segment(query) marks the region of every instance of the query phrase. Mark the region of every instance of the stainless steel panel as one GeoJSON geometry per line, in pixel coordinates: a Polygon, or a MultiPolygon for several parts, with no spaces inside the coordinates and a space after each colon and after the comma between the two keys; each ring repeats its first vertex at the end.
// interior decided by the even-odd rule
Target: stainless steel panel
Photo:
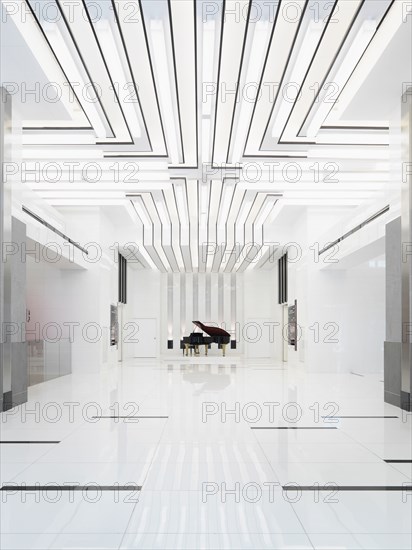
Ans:
{"type": "Polygon", "coordinates": [[[69,339],[60,339],[59,360],[59,376],[63,376],[71,373],[72,369],[71,368],[71,344],[69,339]]]}
{"type": "MultiPolygon", "coordinates": [[[[0,286],[1,288],[1,338],[1,368],[0,375],[2,379],[1,395],[6,392],[11,391],[11,362],[12,358],[11,343],[11,338],[4,335],[4,328],[6,324],[11,322],[11,262],[10,257],[5,261],[1,261],[2,267],[0,286]]],[[[1,97],[0,110],[1,108],[0,141],[0,166],[3,167],[5,162],[12,161],[11,152],[12,122],[11,97],[4,88],[0,88],[1,97]]],[[[11,243],[12,238],[11,231],[11,182],[5,180],[1,175],[1,188],[0,192],[1,204],[1,244],[6,243],[11,243]]],[[[4,174],[3,169],[0,174],[4,174]]]]}
{"type": "MultiPolygon", "coordinates": [[[[403,170],[402,185],[402,245],[404,253],[402,259],[402,347],[401,390],[407,393],[411,393],[411,319],[411,288],[412,266],[412,259],[411,255],[406,253],[409,249],[412,242],[412,229],[411,225],[412,211],[412,177],[409,169],[403,170]]],[[[402,97],[402,157],[403,167],[408,167],[412,161],[412,88],[409,88],[402,97]]]]}
{"type": "Polygon", "coordinates": [[[401,342],[391,342],[385,341],[384,346],[384,382],[385,402],[399,406],[400,406],[401,392],[401,342]]]}
{"type": "Polygon", "coordinates": [[[386,284],[385,301],[386,299],[386,340],[389,342],[401,342],[402,338],[402,299],[401,276],[402,255],[401,246],[401,238],[402,226],[401,217],[399,217],[386,224],[385,246],[386,284]]]}

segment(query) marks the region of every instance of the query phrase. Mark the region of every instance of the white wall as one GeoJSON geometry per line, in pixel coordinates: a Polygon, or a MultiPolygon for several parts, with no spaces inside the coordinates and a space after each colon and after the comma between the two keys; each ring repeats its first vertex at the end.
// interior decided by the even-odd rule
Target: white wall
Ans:
{"type": "Polygon", "coordinates": [[[357,373],[383,372],[383,345],[385,338],[385,257],[381,256],[346,271],[346,302],[344,323],[345,331],[342,335],[343,343],[343,360],[348,369],[357,373]]]}
{"type": "MultiPolygon", "coordinates": [[[[237,350],[227,350],[227,355],[238,356],[244,353],[249,357],[281,357],[281,343],[278,331],[274,330],[273,323],[280,322],[276,306],[277,294],[277,272],[273,267],[269,270],[251,270],[232,278],[230,274],[222,274],[220,284],[217,272],[210,274],[210,289],[207,290],[206,274],[176,274],[170,275],[157,273],[149,270],[131,270],[129,274],[129,305],[126,323],[139,318],[156,318],[158,330],[158,354],[167,357],[180,356],[182,352],[179,347],[181,336],[190,334],[195,328],[191,321],[199,319],[204,322],[221,326],[230,332],[237,341],[237,350]],[[174,342],[173,350],[167,350],[167,342],[171,337],[174,342]],[[168,297],[168,282],[172,286],[168,297]],[[232,283],[236,283],[236,292],[233,291],[232,283]],[[220,293],[218,285],[223,285],[220,293]],[[197,294],[196,304],[194,298],[197,294]]],[[[133,358],[133,344],[124,344],[125,358],[133,358]]],[[[212,356],[221,354],[216,345],[208,352],[212,356]]]]}
{"type": "MultiPolygon", "coordinates": [[[[161,337],[161,353],[169,356],[181,354],[180,345],[181,338],[188,335],[196,329],[192,321],[199,320],[207,325],[219,326],[231,333],[231,339],[238,339],[239,332],[238,327],[243,321],[243,274],[233,275],[229,273],[178,273],[170,275],[163,274],[161,278],[161,308],[162,312],[161,337]],[[173,351],[167,349],[167,339],[173,339],[174,343],[173,351]]],[[[242,342],[240,338],[236,351],[231,352],[236,355],[242,352],[242,342]]],[[[210,355],[221,354],[216,345],[211,347],[210,355]]]]}
{"type": "MultiPolygon", "coordinates": [[[[362,247],[351,262],[342,261],[335,270],[314,261],[315,255],[309,248],[334,218],[334,213],[299,209],[299,216],[291,216],[292,223],[284,229],[287,240],[298,242],[303,254],[294,262],[295,249],[291,251],[289,267],[289,305],[298,300],[298,322],[302,329],[297,353],[289,345],[288,362],[291,367],[299,365],[311,371],[330,372],[343,371],[380,372],[382,368],[382,346],[384,338],[384,268],[380,257],[378,263],[372,263],[371,250],[378,256],[385,252],[377,247],[370,247],[356,236],[362,247]],[[327,337],[333,334],[335,325],[338,329],[337,342],[329,342],[327,337]]],[[[216,323],[230,331],[236,328],[237,350],[228,351],[228,355],[242,355],[249,359],[268,357],[281,362],[283,340],[282,309],[277,303],[277,262],[260,269],[253,269],[233,277],[229,274],[178,274],[166,275],[128,265],[128,303],[124,308],[122,324],[141,318],[156,318],[157,336],[157,356],[180,356],[179,342],[182,335],[192,332],[192,322],[196,317],[206,323],[216,323]],[[169,351],[166,344],[172,334],[175,349],[169,351]],[[167,291],[171,283],[171,296],[167,291]],[[237,286],[233,294],[232,283],[237,286]],[[274,330],[273,323],[279,324],[274,330]]],[[[32,311],[32,322],[76,322],[80,324],[73,346],[73,373],[98,371],[107,364],[117,364],[118,350],[109,346],[110,304],[117,304],[117,265],[112,247],[116,239],[116,226],[99,208],[88,211],[63,211],[68,233],[82,243],[98,242],[104,254],[97,263],[86,262],[87,269],[58,269],[54,264],[28,264],[28,306],[32,311]],[[102,328],[102,338],[96,343],[86,341],[81,331],[87,323],[96,323],[102,328]]],[[[124,360],[134,356],[133,344],[125,342],[123,352],[124,360]]],[[[210,355],[221,355],[214,345],[210,355]]],[[[63,337],[68,335],[66,328],[63,337]]]]}
{"type": "Polygon", "coordinates": [[[279,326],[281,322],[281,310],[277,304],[277,293],[278,285],[276,268],[245,271],[244,277],[244,305],[241,335],[245,357],[249,359],[258,358],[271,358],[280,360],[282,353],[282,333],[279,326]]]}
{"type": "MultiPolygon", "coordinates": [[[[27,328],[33,331],[36,321],[43,327],[48,323],[58,323],[62,328],[62,338],[71,336],[67,323],[77,323],[72,329],[72,372],[97,372],[107,364],[116,364],[118,357],[117,348],[109,345],[110,305],[117,304],[117,277],[118,267],[115,261],[116,256],[110,248],[113,244],[116,233],[112,223],[98,207],[93,209],[69,209],[63,212],[67,233],[84,246],[88,243],[96,243],[102,254],[94,260],[95,250],[90,249],[90,257],[84,264],[85,269],[78,269],[73,265],[73,270],[65,261],[63,270],[62,263],[35,262],[31,257],[27,261],[27,303],[31,313],[31,320],[27,328]]],[[[53,336],[52,328],[49,333],[53,336]]]]}
{"type": "MultiPolygon", "coordinates": [[[[316,257],[312,249],[314,243],[318,242],[321,249],[327,242],[327,235],[333,234],[332,225],[334,216],[328,213],[324,216],[319,212],[307,208],[290,227],[288,241],[297,241],[303,254],[297,261],[291,260],[288,265],[289,279],[288,301],[291,306],[296,298],[298,305],[298,323],[301,330],[297,351],[288,346],[288,364],[293,367],[299,365],[310,371],[321,372],[383,372],[383,347],[385,323],[385,289],[384,242],[381,237],[382,228],[369,226],[351,237],[340,246],[336,264],[325,263],[325,256],[316,257]]],[[[345,225],[356,226],[354,212],[353,219],[341,224],[343,233],[345,225]]],[[[292,247],[290,257],[294,258],[296,250],[292,247]]],[[[280,315],[281,308],[275,305],[280,315]]]]}
{"type": "MultiPolygon", "coordinates": [[[[129,323],[135,323],[137,319],[152,318],[156,320],[157,332],[157,355],[160,355],[161,329],[161,320],[162,316],[161,305],[161,274],[150,270],[143,270],[132,269],[129,265],[128,272],[128,300],[127,308],[124,313],[123,322],[123,326],[129,323]]],[[[123,356],[125,360],[135,357],[135,348],[134,343],[129,341],[123,343],[123,356]]],[[[137,333],[136,337],[139,337],[137,333]]]]}

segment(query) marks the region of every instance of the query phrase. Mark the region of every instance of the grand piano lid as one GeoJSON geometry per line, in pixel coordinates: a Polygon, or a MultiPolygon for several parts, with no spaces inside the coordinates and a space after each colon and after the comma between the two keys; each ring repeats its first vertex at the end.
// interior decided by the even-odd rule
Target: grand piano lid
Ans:
{"type": "Polygon", "coordinates": [[[229,336],[230,338],[230,333],[229,333],[223,329],[217,327],[207,326],[202,323],[203,322],[197,321],[192,321],[194,325],[195,325],[207,334],[211,336],[229,336]]]}

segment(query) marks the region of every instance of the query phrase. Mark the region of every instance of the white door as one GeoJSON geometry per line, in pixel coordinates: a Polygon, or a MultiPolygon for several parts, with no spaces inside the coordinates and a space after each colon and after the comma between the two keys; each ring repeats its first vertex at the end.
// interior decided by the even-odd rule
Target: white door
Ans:
{"type": "Polygon", "coordinates": [[[123,358],[123,304],[119,303],[118,304],[118,341],[117,350],[118,362],[122,362],[123,358]]]}
{"type": "Polygon", "coordinates": [[[157,320],[152,318],[139,318],[131,320],[134,325],[134,357],[139,358],[152,358],[157,357],[157,320]]]}
{"type": "Polygon", "coordinates": [[[268,318],[256,318],[252,319],[249,319],[244,327],[243,333],[243,337],[246,344],[246,355],[250,358],[269,358],[273,356],[274,340],[274,334],[273,321],[268,318]]]}
{"type": "Polygon", "coordinates": [[[287,362],[288,360],[288,332],[287,332],[289,320],[288,313],[288,306],[284,305],[282,308],[282,356],[283,362],[287,362]]]}

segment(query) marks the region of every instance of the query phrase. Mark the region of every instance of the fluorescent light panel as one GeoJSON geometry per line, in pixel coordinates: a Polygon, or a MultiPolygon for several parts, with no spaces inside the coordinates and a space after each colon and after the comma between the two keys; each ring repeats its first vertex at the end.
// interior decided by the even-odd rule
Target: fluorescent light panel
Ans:
{"type": "Polygon", "coordinates": [[[142,135],[141,127],[137,113],[138,108],[137,91],[133,89],[133,85],[132,78],[119,52],[120,45],[115,39],[113,30],[108,20],[99,20],[95,26],[96,30],[102,50],[112,76],[112,78],[118,90],[119,99],[133,137],[139,139],[142,135]]]}
{"type": "Polygon", "coordinates": [[[240,96],[240,106],[235,135],[234,140],[233,151],[231,155],[231,161],[235,163],[240,161],[242,157],[248,129],[253,110],[254,102],[249,99],[249,96],[253,98],[254,93],[257,97],[258,91],[259,78],[262,66],[271,28],[268,21],[258,21],[254,26],[253,38],[250,50],[250,54],[246,76],[242,89],[243,93],[240,96]],[[255,88],[250,87],[252,83],[256,84],[255,88]],[[249,85],[246,89],[245,85],[249,85]]]}
{"type": "Polygon", "coordinates": [[[313,56],[314,52],[321,37],[324,26],[324,19],[317,21],[309,21],[308,27],[305,33],[303,40],[294,47],[294,59],[290,64],[291,67],[288,71],[288,77],[282,82],[277,101],[273,115],[274,122],[271,133],[273,137],[279,138],[281,135],[290,112],[294,106],[293,97],[297,96],[308,66],[313,56]],[[287,99],[283,96],[287,96],[287,99]]]}
{"type": "Polygon", "coordinates": [[[150,33],[153,46],[152,52],[157,79],[161,106],[170,159],[173,164],[177,164],[181,161],[179,153],[178,143],[180,143],[180,136],[178,133],[178,127],[175,116],[175,101],[172,99],[176,96],[172,91],[172,84],[173,78],[170,69],[170,64],[167,53],[166,46],[164,24],[162,20],[150,20],[150,33]]]}
{"type": "MultiPolygon", "coordinates": [[[[376,21],[369,21],[364,22],[355,37],[344,58],[339,62],[337,70],[328,77],[327,82],[337,85],[341,90],[361,57],[374,34],[376,30],[377,25],[376,21]]],[[[323,88],[319,94],[317,103],[315,103],[316,108],[312,111],[312,116],[308,118],[308,121],[302,130],[303,134],[310,138],[316,137],[320,128],[331,109],[330,101],[324,102],[330,92],[329,88],[323,88]]]]}

